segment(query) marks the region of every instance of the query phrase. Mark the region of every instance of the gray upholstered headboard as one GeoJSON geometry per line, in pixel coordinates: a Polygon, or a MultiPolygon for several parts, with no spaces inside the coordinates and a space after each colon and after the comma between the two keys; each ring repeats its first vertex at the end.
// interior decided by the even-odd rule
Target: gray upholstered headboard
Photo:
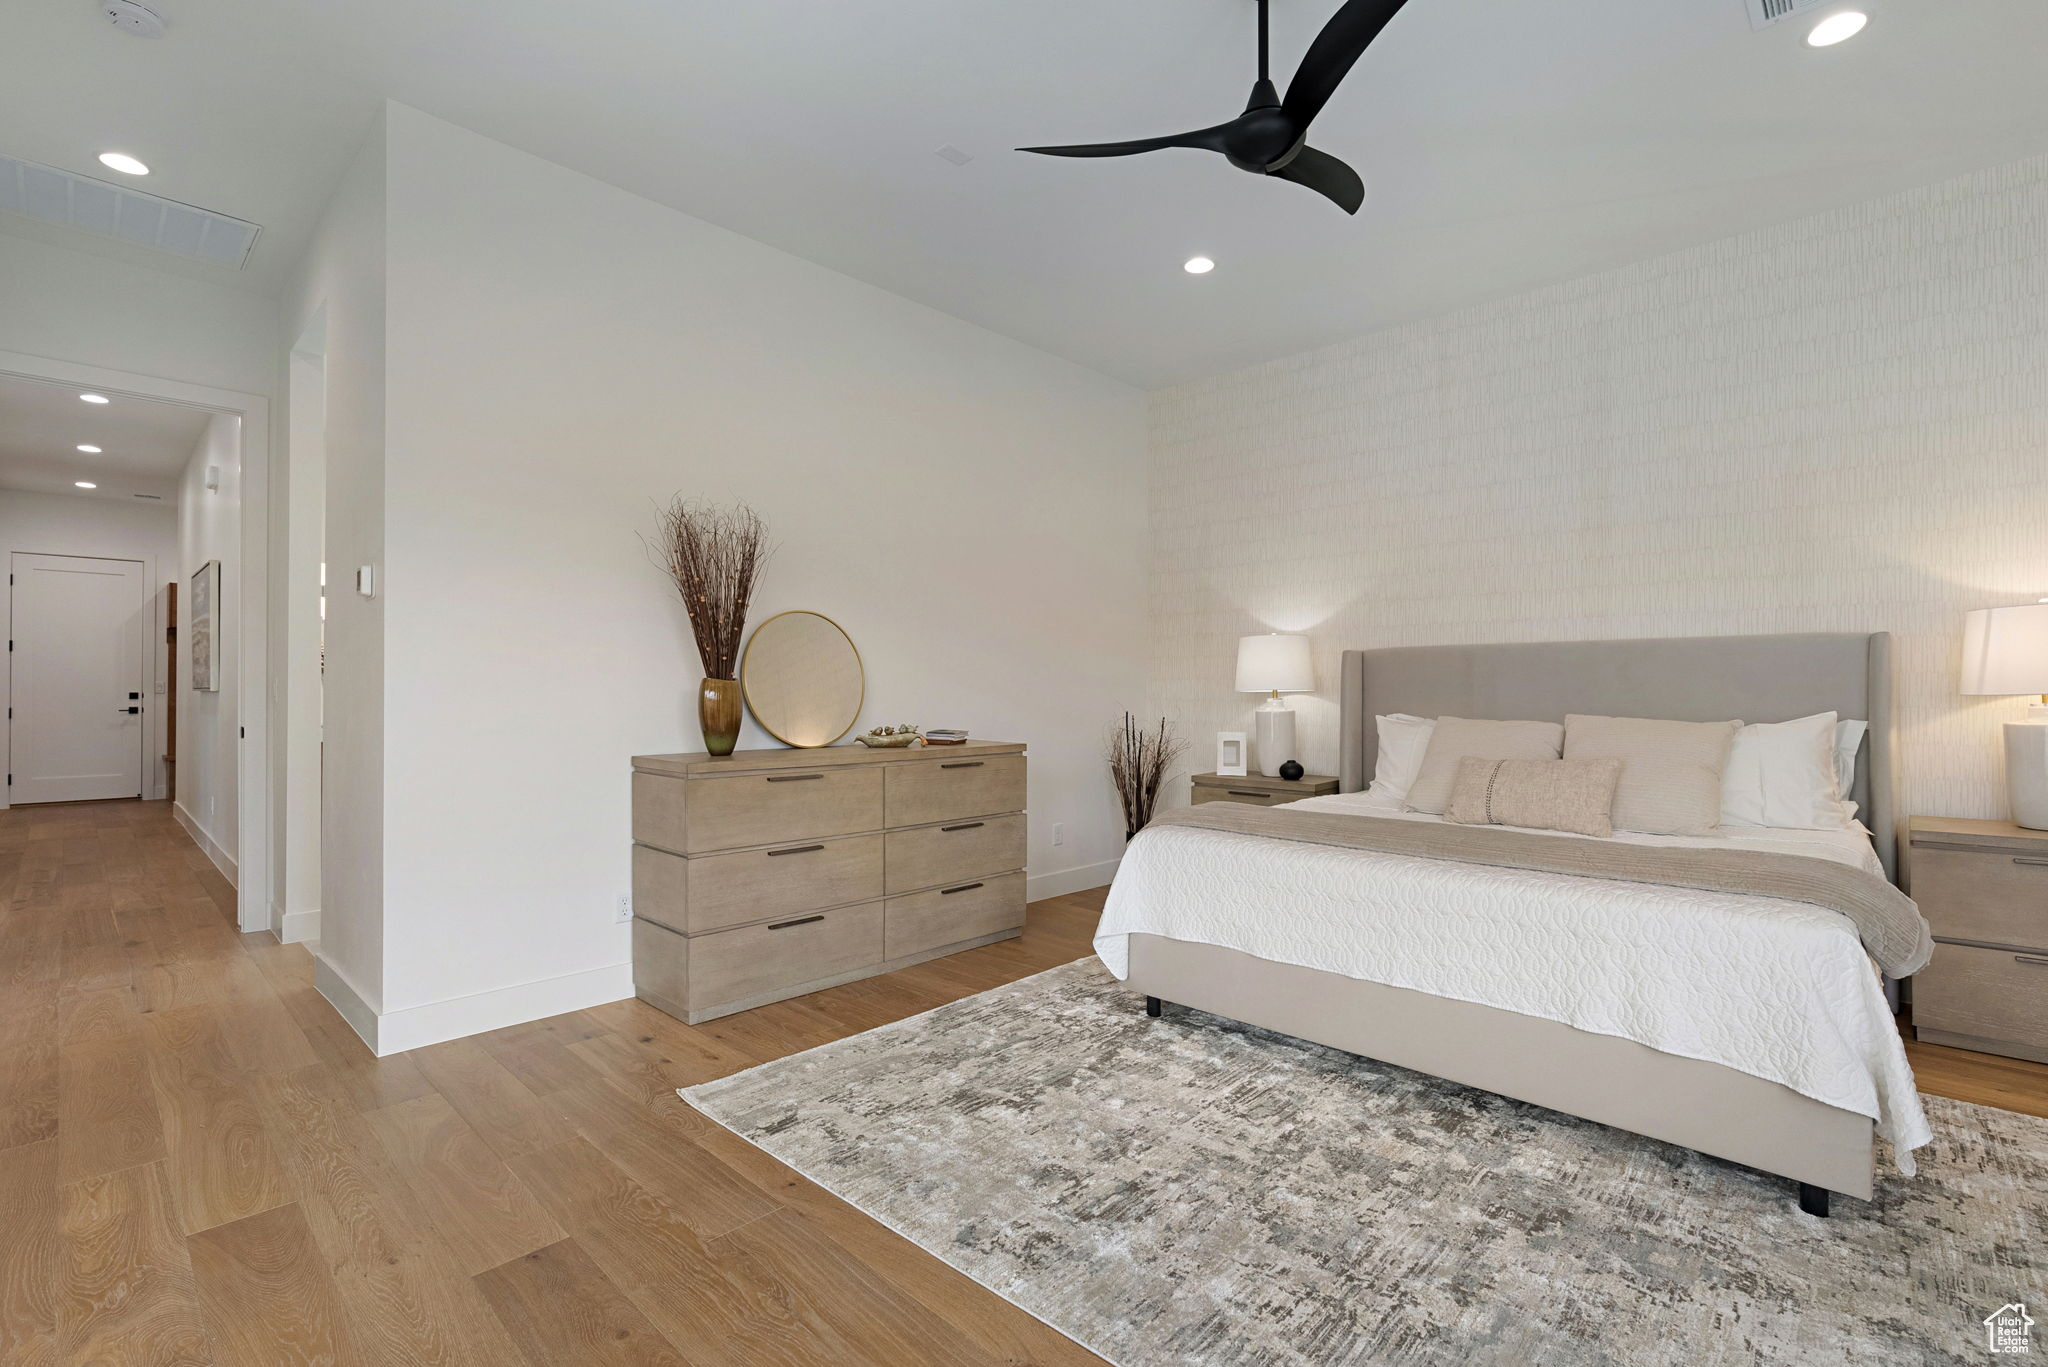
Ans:
{"type": "Polygon", "coordinates": [[[1568,713],[1702,720],[1783,721],[1828,710],[1870,723],[1851,794],[1889,875],[1897,877],[1891,636],[1881,633],[1785,635],[1406,647],[1344,652],[1339,773],[1342,792],[1358,791],[1369,783],[1376,759],[1375,716],[1396,712],[1425,716],[1562,721],[1568,713]]]}

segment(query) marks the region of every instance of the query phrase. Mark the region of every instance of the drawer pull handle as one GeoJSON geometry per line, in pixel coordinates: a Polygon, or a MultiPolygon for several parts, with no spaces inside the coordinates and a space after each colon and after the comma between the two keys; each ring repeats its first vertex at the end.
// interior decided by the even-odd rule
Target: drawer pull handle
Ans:
{"type": "Polygon", "coordinates": [[[2014,955],[2015,962],[2032,965],[2048,966],[2048,957],[2024,955],[2014,955]]]}
{"type": "Polygon", "coordinates": [[[825,916],[821,914],[769,925],[767,929],[775,931],[818,922],[823,920],[825,916]]]}
{"type": "Polygon", "coordinates": [[[974,829],[984,826],[986,822],[978,821],[942,827],[942,832],[951,832],[974,829]]]}
{"type": "Polygon", "coordinates": [[[1229,796],[1240,797],[1263,798],[1271,795],[1261,791],[1227,790],[1229,796]]]}
{"type": "Polygon", "coordinates": [[[2048,859],[2021,857],[2014,857],[2012,862],[2019,865],[2048,867],[2048,859]]]}
{"type": "Polygon", "coordinates": [[[821,843],[766,851],[767,857],[774,857],[820,851],[826,847],[821,843]]]}
{"type": "Polygon", "coordinates": [[[984,762],[980,761],[972,761],[970,762],[954,762],[941,764],[941,769],[960,769],[976,767],[982,767],[984,762]]]}
{"type": "Polygon", "coordinates": [[[797,775],[771,776],[765,780],[769,782],[781,782],[800,781],[822,779],[825,775],[818,773],[797,775]]]}
{"type": "Polygon", "coordinates": [[[941,890],[941,895],[950,895],[983,887],[985,883],[979,882],[941,890]]]}

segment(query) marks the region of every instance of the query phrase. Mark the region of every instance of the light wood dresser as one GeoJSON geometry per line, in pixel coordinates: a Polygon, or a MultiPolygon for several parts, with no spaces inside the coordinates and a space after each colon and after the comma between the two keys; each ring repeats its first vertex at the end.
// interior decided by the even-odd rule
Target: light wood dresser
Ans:
{"type": "Polygon", "coordinates": [[[1911,979],[1915,1035],[1923,1041],[2048,1063],[2048,834],[2001,821],[1916,817],[1910,822],[1907,867],[1909,890],[1928,921],[1937,944],[1931,964],[1911,979]]]}
{"type": "Polygon", "coordinates": [[[691,1024],[1018,935],[1025,924],[1026,760],[1023,744],[985,743],[903,749],[850,747],[634,757],[632,765],[634,979],[639,998],[691,1024]]]}

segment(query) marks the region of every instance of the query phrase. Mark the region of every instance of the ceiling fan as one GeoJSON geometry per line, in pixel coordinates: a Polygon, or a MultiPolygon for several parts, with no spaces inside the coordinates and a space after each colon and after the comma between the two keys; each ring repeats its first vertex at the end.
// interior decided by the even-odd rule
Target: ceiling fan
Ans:
{"type": "Polygon", "coordinates": [[[1191,148],[1219,152],[1239,169],[1291,181],[1323,194],[1348,212],[1355,214],[1364,200],[1364,185],[1357,173],[1340,159],[1305,145],[1309,125],[1335,92],[1358,58],[1402,7],[1406,0],[1347,0],[1312,42],[1282,99],[1268,76],[1267,0],[1258,0],[1258,77],[1244,112],[1227,123],[1176,135],[1114,143],[1020,148],[1016,150],[1063,157],[1104,157],[1130,155],[1168,148],[1191,148]]]}

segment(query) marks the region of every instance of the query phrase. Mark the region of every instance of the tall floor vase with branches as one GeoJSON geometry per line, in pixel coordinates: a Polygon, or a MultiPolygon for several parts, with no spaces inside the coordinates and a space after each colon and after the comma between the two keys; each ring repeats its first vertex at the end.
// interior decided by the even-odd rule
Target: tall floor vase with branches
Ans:
{"type": "Polygon", "coordinates": [[[1151,821],[1160,789],[1169,771],[1186,750],[1186,742],[1163,716],[1155,729],[1143,728],[1128,711],[1120,724],[1106,737],[1104,753],[1118,794],[1125,822],[1127,843],[1151,821]]]}
{"type": "Polygon", "coordinates": [[[741,690],[736,678],[746,616],[759,574],[770,550],[763,521],[745,504],[724,507],[678,496],[660,510],[656,542],[650,549],[674,583],[688,613],[704,671],[699,692],[700,723],[707,752],[717,757],[732,754],[740,728],[741,690]]]}

